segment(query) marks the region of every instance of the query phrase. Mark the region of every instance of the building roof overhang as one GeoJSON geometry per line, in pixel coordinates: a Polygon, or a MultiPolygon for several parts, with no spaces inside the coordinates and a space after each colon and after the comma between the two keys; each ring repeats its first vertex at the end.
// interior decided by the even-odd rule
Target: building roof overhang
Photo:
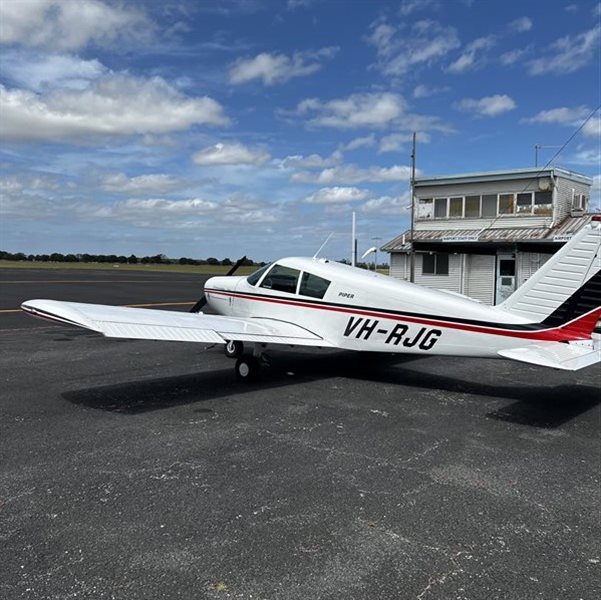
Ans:
{"type": "Polygon", "coordinates": [[[546,169],[534,168],[529,168],[499,171],[467,173],[455,175],[443,176],[422,177],[415,180],[415,189],[428,186],[439,186],[455,184],[478,183],[524,179],[535,179],[549,177],[559,177],[587,185],[592,186],[593,180],[587,176],[565,169],[557,167],[544,168],[546,169]]]}
{"type": "MultiPolygon", "coordinates": [[[[442,251],[448,250],[456,251],[455,246],[476,248],[485,245],[489,246],[522,243],[563,244],[575,233],[590,222],[593,215],[588,214],[578,217],[566,217],[557,227],[519,228],[491,228],[464,230],[451,229],[445,230],[417,230],[413,232],[415,247],[420,245],[437,246],[442,251]]],[[[380,248],[385,252],[410,252],[412,248],[411,243],[411,230],[407,230],[380,248]]]]}

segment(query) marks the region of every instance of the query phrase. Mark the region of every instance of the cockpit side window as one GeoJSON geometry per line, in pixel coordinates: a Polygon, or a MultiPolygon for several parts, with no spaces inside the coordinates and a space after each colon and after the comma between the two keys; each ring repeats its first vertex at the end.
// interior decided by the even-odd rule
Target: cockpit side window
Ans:
{"type": "Polygon", "coordinates": [[[268,264],[262,267],[247,277],[247,282],[251,285],[255,286],[260,279],[261,277],[271,265],[269,262],[268,264]]]}
{"type": "Polygon", "coordinates": [[[260,287],[263,288],[295,294],[296,293],[297,283],[300,275],[300,271],[295,269],[276,264],[272,268],[267,274],[263,280],[260,287]]]}
{"type": "Polygon", "coordinates": [[[331,282],[323,278],[304,271],[301,281],[299,293],[302,295],[309,296],[321,299],[323,298],[331,282]]]}

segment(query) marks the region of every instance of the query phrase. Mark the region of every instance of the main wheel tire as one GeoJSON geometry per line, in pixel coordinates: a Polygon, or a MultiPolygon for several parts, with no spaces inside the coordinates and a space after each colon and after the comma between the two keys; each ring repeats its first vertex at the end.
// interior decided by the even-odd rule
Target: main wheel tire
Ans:
{"type": "Polygon", "coordinates": [[[225,355],[229,358],[237,358],[241,356],[244,350],[243,342],[239,341],[229,340],[225,345],[225,350],[224,348],[225,355]]]}
{"type": "Polygon", "coordinates": [[[253,356],[244,356],[237,359],[235,368],[236,374],[239,381],[248,382],[256,381],[260,373],[260,365],[258,360],[253,356]]]}

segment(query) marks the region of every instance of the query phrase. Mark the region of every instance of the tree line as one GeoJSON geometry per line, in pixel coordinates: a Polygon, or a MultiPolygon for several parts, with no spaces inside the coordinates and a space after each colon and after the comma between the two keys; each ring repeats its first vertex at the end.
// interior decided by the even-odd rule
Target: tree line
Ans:
{"type": "MultiPolygon", "coordinates": [[[[64,254],[60,253],[42,254],[26,254],[21,252],[15,253],[0,251],[0,260],[39,262],[93,263],[132,264],[169,264],[192,265],[214,265],[230,266],[234,264],[231,259],[225,258],[220,260],[214,257],[203,259],[195,259],[186,257],[174,258],[169,258],[162,254],[139,257],[133,254],[127,256],[123,255],[87,254],[64,254]]],[[[242,264],[246,266],[262,266],[267,263],[260,262],[256,263],[250,259],[246,259],[242,264]]]]}

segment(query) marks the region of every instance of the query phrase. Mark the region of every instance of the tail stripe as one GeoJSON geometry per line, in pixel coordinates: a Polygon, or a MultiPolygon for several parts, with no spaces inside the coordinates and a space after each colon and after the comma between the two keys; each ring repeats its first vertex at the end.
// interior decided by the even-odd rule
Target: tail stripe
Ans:
{"type": "Polygon", "coordinates": [[[543,324],[550,327],[557,327],[580,317],[601,306],[601,270],[591,278],[571,296],[566,300],[550,315],[543,322],[543,324]]]}

